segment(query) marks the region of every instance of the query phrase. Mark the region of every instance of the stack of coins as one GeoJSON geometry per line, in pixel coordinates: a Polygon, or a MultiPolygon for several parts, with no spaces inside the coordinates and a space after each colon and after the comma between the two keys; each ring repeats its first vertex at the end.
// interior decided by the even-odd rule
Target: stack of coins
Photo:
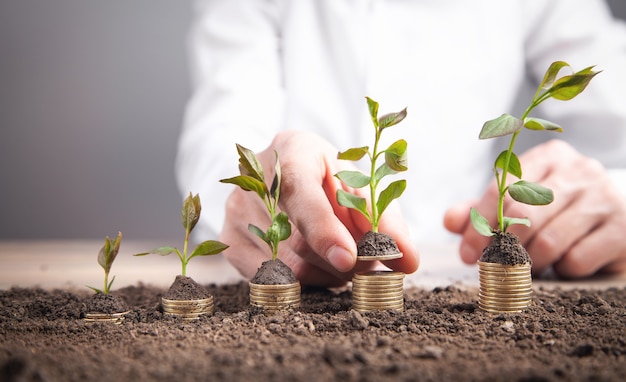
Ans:
{"type": "Polygon", "coordinates": [[[403,281],[405,274],[401,272],[389,271],[372,271],[364,273],[356,273],[353,277],[352,295],[353,305],[353,309],[359,312],[367,312],[377,310],[387,310],[404,311],[403,281]]]}
{"type": "Polygon", "coordinates": [[[273,314],[282,311],[299,308],[301,299],[301,287],[299,282],[288,284],[267,285],[263,284],[258,284],[249,282],[250,292],[250,303],[252,306],[262,308],[265,314],[273,314]]]}
{"type": "Polygon", "coordinates": [[[531,304],[532,289],[531,268],[530,264],[518,265],[506,265],[495,263],[479,262],[479,307],[483,310],[494,313],[513,312],[521,312],[531,304]]]}
{"type": "Polygon", "coordinates": [[[83,321],[90,322],[110,322],[114,324],[121,324],[124,320],[126,314],[130,312],[128,311],[124,312],[116,313],[109,314],[103,313],[86,313],[83,321]]]}
{"type": "Polygon", "coordinates": [[[165,314],[181,317],[187,320],[194,320],[203,315],[210,314],[213,312],[214,304],[214,300],[212,296],[204,299],[184,300],[174,300],[163,298],[161,300],[165,314]]]}

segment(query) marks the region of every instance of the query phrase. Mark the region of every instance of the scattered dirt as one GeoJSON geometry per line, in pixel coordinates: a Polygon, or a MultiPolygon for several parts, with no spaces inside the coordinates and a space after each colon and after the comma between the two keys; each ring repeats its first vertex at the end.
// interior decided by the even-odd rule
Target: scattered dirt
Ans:
{"type": "Polygon", "coordinates": [[[295,283],[297,280],[291,269],[283,262],[279,259],[274,260],[270,260],[263,262],[255,275],[250,281],[255,284],[268,285],[279,285],[295,283]]]}
{"type": "Polygon", "coordinates": [[[531,263],[531,259],[525,248],[521,244],[518,237],[514,234],[509,232],[504,233],[498,232],[493,238],[491,243],[483,251],[483,253],[479,261],[493,263],[508,265],[518,265],[529,264],[531,263]]]}
{"type": "Polygon", "coordinates": [[[303,289],[301,309],[290,314],[265,316],[249,309],[247,282],[237,284],[205,287],[215,298],[215,314],[191,321],[163,315],[159,302],[167,290],[141,285],[112,291],[125,300],[131,310],[122,324],[84,322],[81,318],[93,294],[88,291],[25,289],[15,288],[0,292],[0,381],[236,381],[243,380],[266,381],[373,381],[398,380],[463,381],[482,380],[539,381],[626,381],[626,288],[599,291],[581,290],[537,290],[530,308],[522,314],[489,314],[477,309],[477,291],[450,287],[431,290],[405,289],[405,312],[377,312],[360,314],[352,310],[350,290],[303,289]]]}
{"type": "Polygon", "coordinates": [[[357,243],[357,256],[379,256],[398,254],[400,251],[393,237],[383,233],[368,231],[357,243]]]}
{"type": "Polygon", "coordinates": [[[178,275],[173,282],[167,292],[163,297],[173,300],[192,300],[210,298],[210,293],[206,289],[191,278],[186,276],[178,275]]]}

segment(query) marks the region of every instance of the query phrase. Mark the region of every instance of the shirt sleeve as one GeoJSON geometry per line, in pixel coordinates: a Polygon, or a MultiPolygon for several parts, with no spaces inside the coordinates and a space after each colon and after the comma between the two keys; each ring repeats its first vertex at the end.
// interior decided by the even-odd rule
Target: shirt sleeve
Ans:
{"type": "Polygon", "coordinates": [[[547,119],[552,120],[564,128],[564,132],[556,137],[567,141],[584,154],[599,159],[607,168],[626,169],[626,95],[623,89],[626,85],[626,26],[623,21],[614,18],[605,2],[600,0],[571,1],[555,0],[548,2],[528,2],[530,10],[526,43],[527,66],[534,83],[540,81],[551,62],[559,60],[568,62],[575,71],[594,65],[596,70],[601,71],[591,82],[585,91],[572,100],[565,102],[551,99],[543,103],[537,110],[547,119]]]}
{"type": "Polygon", "coordinates": [[[179,138],[176,162],[176,173],[178,186],[182,194],[199,193],[203,206],[199,228],[202,235],[218,235],[224,218],[224,208],[230,185],[219,183],[220,179],[238,175],[238,163],[235,142],[256,151],[263,149],[279,129],[282,101],[279,51],[280,46],[277,28],[278,7],[270,1],[222,0],[208,0],[195,2],[195,19],[188,36],[193,92],[186,109],[181,133],[179,138]]]}

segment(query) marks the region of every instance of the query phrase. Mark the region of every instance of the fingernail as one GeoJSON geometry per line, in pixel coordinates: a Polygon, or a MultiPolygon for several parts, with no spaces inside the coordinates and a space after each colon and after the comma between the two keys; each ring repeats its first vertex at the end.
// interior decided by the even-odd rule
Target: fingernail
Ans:
{"type": "Polygon", "coordinates": [[[341,272],[347,272],[351,270],[354,266],[355,262],[355,256],[351,252],[344,248],[337,246],[333,246],[327,253],[327,258],[329,263],[337,270],[341,272]]]}
{"type": "Polygon", "coordinates": [[[478,252],[477,252],[475,248],[466,243],[463,243],[460,248],[460,255],[462,259],[465,263],[471,264],[475,263],[480,257],[482,255],[478,252]]]}

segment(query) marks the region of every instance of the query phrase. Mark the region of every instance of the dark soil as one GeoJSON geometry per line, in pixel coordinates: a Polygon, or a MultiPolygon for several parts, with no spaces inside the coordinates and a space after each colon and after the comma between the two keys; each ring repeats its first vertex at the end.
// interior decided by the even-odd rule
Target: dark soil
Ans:
{"type": "Polygon", "coordinates": [[[255,275],[250,281],[255,284],[270,285],[279,285],[296,283],[297,279],[290,268],[283,262],[279,259],[274,260],[270,260],[263,262],[255,275]]]}
{"type": "Polygon", "coordinates": [[[483,253],[479,261],[483,262],[496,263],[506,265],[518,265],[531,264],[531,259],[525,248],[521,244],[518,237],[514,234],[509,232],[505,233],[498,232],[493,238],[491,243],[483,251],[483,253]]]}
{"type": "Polygon", "coordinates": [[[192,300],[209,298],[211,295],[204,287],[200,285],[191,278],[186,276],[178,275],[164,296],[166,299],[177,300],[192,300]]]}
{"type": "Polygon", "coordinates": [[[86,303],[85,313],[99,313],[110,314],[126,312],[130,309],[126,302],[120,296],[109,294],[95,293],[86,303]]]}
{"type": "Polygon", "coordinates": [[[398,247],[393,237],[383,233],[368,231],[357,243],[357,256],[383,256],[396,254],[400,252],[398,247]]]}
{"type": "Polygon", "coordinates": [[[132,309],[122,324],[84,322],[80,317],[92,296],[88,291],[25,289],[15,288],[0,292],[0,381],[338,381],[406,381],[410,380],[453,381],[491,380],[524,381],[626,381],[626,288],[599,291],[581,290],[537,290],[530,309],[520,314],[489,314],[477,309],[477,291],[450,287],[431,290],[406,289],[404,312],[377,312],[361,314],[351,310],[350,290],[303,289],[301,309],[286,315],[265,316],[250,309],[247,282],[233,285],[207,285],[206,290],[215,297],[215,313],[192,322],[164,315],[158,303],[167,290],[141,285],[124,288],[112,292],[124,299],[132,309]]]}

